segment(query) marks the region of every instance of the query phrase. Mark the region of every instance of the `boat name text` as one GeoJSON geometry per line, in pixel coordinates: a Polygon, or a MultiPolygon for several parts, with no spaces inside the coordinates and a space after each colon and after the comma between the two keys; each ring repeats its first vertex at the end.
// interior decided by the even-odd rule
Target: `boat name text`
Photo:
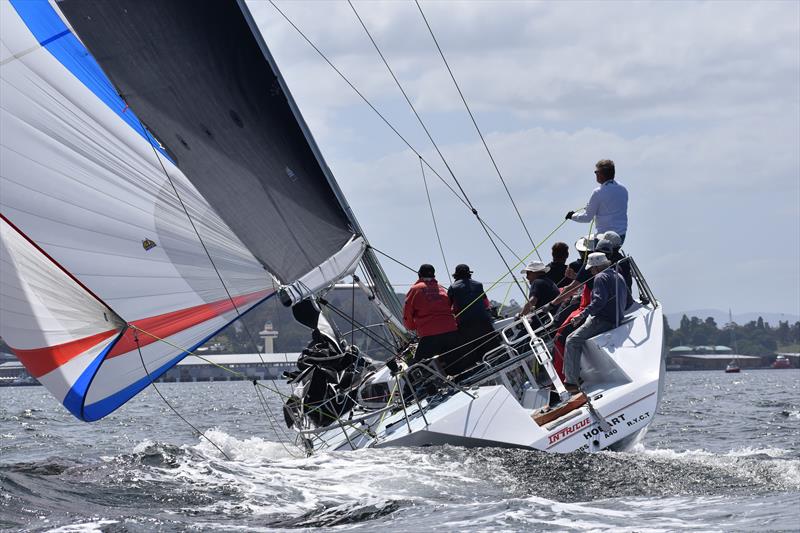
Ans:
{"type": "Polygon", "coordinates": [[[549,436],[549,444],[551,445],[559,441],[563,437],[570,435],[587,426],[591,424],[591,419],[587,418],[570,426],[564,428],[549,436]]]}

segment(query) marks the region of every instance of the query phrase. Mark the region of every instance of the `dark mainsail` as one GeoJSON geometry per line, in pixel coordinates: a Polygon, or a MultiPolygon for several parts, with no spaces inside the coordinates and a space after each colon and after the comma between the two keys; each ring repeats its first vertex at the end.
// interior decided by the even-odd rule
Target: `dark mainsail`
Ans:
{"type": "Polygon", "coordinates": [[[148,128],[163,143],[178,166],[249,249],[280,281],[289,282],[309,271],[339,250],[357,231],[330,182],[323,164],[286,96],[276,69],[262,51],[240,6],[235,1],[153,0],[106,1],[64,0],[58,5],[123,97],[148,128]]]}

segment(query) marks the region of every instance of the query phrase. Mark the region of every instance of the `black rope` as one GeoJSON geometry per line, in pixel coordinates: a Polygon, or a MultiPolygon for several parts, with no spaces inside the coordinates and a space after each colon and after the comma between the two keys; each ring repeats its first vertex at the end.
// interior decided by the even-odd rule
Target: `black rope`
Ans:
{"type": "MultiPolygon", "coordinates": [[[[488,155],[515,211],[532,245],[536,246],[530,232],[527,227],[494,158],[459,85],[449,64],[422,9],[418,0],[414,0],[419,11],[442,59],[459,94],[488,155]]],[[[537,255],[541,261],[542,259],[537,249],[536,251],[537,255]]]]}
{"type": "Polygon", "coordinates": [[[162,400],[180,419],[194,430],[198,434],[208,441],[213,446],[228,460],[230,461],[231,457],[219,446],[215,443],[200,430],[179,413],[175,407],[165,398],[156,385],[145,364],[138,337],[138,332],[134,329],[133,333],[139,357],[143,368],[148,377],[150,384],[162,400]]]}
{"type": "Polygon", "coordinates": [[[395,258],[376,248],[372,245],[369,247],[376,252],[387,258],[404,267],[410,271],[416,274],[417,270],[411,267],[395,258]]]}
{"type": "Polygon", "coordinates": [[[269,0],[271,5],[314,50],[339,76],[373,111],[416,156],[420,158],[433,173],[447,188],[458,200],[474,213],[486,231],[490,232],[510,253],[519,259],[519,255],[507,244],[487,222],[480,218],[470,205],[439,173],[388,120],[366,97],[330,60],[275,3],[273,0],[269,0]]]}
{"type": "MultiPolygon", "coordinates": [[[[386,342],[392,343],[394,352],[400,350],[401,346],[400,340],[393,334],[393,330],[391,325],[389,317],[384,317],[382,312],[378,306],[376,306],[377,315],[381,317],[384,328],[381,331],[386,342]]],[[[370,302],[378,298],[375,292],[376,285],[374,280],[370,274],[369,270],[362,264],[360,266],[362,273],[367,281],[367,286],[369,287],[371,294],[367,296],[370,302]]],[[[391,315],[394,316],[391,310],[387,308],[387,312],[391,315]]]]}
{"type": "Polygon", "coordinates": [[[431,215],[436,235],[440,250],[445,266],[446,271],[450,272],[449,266],[448,266],[443,246],[438,228],[430,195],[426,177],[423,164],[420,158],[420,164],[423,181],[431,215]]]}
{"type": "Polygon", "coordinates": [[[365,335],[382,347],[390,351],[394,350],[394,347],[388,344],[385,340],[366,329],[366,326],[358,321],[353,317],[349,316],[329,301],[324,299],[318,299],[319,303],[327,307],[336,313],[337,315],[346,320],[351,320],[352,324],[362,330],[365,335]]]}
{"type": "Polygon", "coordinates": [[[507,270],[514,280],[517,281],[516,285],[524,296],[526,295],[525,291],[516,279],[508,263],[485,225],[485,223],[472,203],[460,182],[457,178],[430,132],[393,71],[387,61],[353,4],[351,0],[347,1],[368,37],[414,114],[440,158],[445,167],[456,185],[472,213],[473,213],[483,229],[507,270]]]}
{"type": "Polygon", "coordinates": [[[355,290],[357,278],[354,274],[351,286],[351,333],[351,340],[350,344],[352,345],[354,344],[355,328],[355,294],[356,294],[355,290]]]}

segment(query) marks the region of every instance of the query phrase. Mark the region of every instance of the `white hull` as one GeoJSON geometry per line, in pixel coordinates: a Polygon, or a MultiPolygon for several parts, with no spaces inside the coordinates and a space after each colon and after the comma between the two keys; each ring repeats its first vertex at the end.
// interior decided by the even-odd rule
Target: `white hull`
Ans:
{"type": "Polygon", "coordinates": [[[405,411],[369,415],[366,411],[354,411],[352,417],[344,417],[338,426],[322,431],[307,432],[316,449],[350,450],[367,447],[439,445],[521,447],[551,452],[566,453],[578,450],[595,451],[626,446],[635,440],[651,421],[658,408],[664,376],[663,353],[663,323],[661,306],[657,304],[641,305],[635,304],[620,327],[589,340],[582,359],[582,389],[590,399],[594,414],[586,404],[540,427],[534,420],[535,409],[524,407],[511,387],[500,385],[479,386],[428,401],[423,399],[420,406],[413,402],[407,403],[405,411]]]}

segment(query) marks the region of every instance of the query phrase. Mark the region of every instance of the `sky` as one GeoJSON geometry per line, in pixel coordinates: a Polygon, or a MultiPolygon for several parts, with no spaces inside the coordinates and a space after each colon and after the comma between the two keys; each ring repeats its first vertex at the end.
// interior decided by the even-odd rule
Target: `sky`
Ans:
{"type": "MultiPolygon", "coordinates": [[[[667,312],[709,308],[800,314],[800,2],[536,2],[422,1],[422,7],[529,230],[537,246],[563,221],[565,212],[584,206],[594,187],[594,163],[608,157],[616,162],[617,181],[629,189],[629,228],[624,249],[634,257],[667,312]]],[[[367,106],[266,0],[247,2],[298,105],[371,244],[414,268],[425,261],[435,265],[440,283],[450,283],[432,224],[419,159],[367,106]]],[[[481,215],[520,258],[533,249],[413,1],[353,2],[468,196],[481,215]]],[[[454,183],[347,2],[281,2],[276,3],[454,188],[454,183]]],[[[428,170],[426,175],[447,264],[468,263],[487,288],[507,270],[472,213],[428,170]]],[[[546,263],[555,240],[572,243],[590,227],[570,220],[539,248],[546,263]]],[[[398,291],[404,292],[417,276],[387,259],[381,262],[398,291]]],[[[489,297],[522,299],[518,289],[501,283],[489,297]]],[[[500,245],[509,263],[518,259],[500,245]]]]}

